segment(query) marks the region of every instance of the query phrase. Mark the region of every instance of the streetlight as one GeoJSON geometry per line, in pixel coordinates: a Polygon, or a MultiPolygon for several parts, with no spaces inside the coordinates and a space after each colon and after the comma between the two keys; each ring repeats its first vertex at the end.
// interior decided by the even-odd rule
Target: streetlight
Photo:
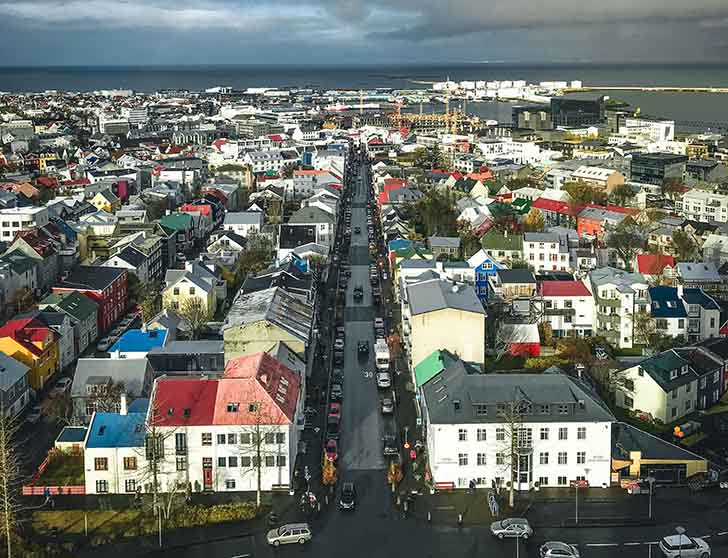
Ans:
{"type": "Polygon", "coordinates": [[[653,486],[656,481],[656,478],[652,476],[648,476],[645,480],[649,483],[650,490],[649,491],[649,503],[648,518],[652,520],[652,508],[653,490],[653,486]]]}
{"type": "Polygon", "coordinates": [[[682,537],[686,532],[686,528],[685,528],[681,526],[676,526],[675,530],[679,536],[678,543],[678,547],[679,551],[678,558],[682,557],[681,549],[682,551],[682,537]]]}
{"type": "MultiPolygon", "coordinates": [[[[579,486],[582,481],[578,480],[575,483],[575,524],[578,525],[578,494],[579,486]]],[[[583,481],[585,484],[588,483],[588,477],[590,470],[589,468],[585,468],[585,480],[583,481]]]]}

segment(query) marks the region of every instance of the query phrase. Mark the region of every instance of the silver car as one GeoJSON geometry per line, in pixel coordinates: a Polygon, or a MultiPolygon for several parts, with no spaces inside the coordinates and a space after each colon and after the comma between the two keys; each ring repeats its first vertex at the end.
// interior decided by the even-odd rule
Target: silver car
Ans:
{"type": "Polygon", "coordinates": [[[659,547],[661,551],[666,558],[710,558],[711,554],[711,550],[707,542],[700,538],[695,538],[682,534],[680,535],[673,535],[664,537],[659,543],[659,547]]]}
{"type": "Polygon", "coordinates": [[[540,548],[539,553],[539,558],[579,558],[580,556],[578,549],[574,546],[566,543],[554,541],[544,543],[540,548]]]}
{"type": "Polygon", "coordinates": [[[312,534],[308,523],[294,523],[292,524],[286,524],[276,529],[271,529],[267,534],[267,540],[270,545],[277,546],[284,544],[298,543],[303,544],[312,539],[312,534]]]}
{"type": "Polygon", "coordinates": [[[500,521],[493,522],[491,525],[491,533],[500,539],[507,538],[518,538],[527,539],[534,534],[526,518],[508,518],[500,521]]]}

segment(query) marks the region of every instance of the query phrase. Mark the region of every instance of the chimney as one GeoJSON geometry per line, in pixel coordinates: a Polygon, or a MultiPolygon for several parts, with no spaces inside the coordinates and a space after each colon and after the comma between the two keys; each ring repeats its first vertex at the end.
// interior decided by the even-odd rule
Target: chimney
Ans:
{"type": "Polygon", "coordinates": [[[119,410],[120,415],[125,416],[126,416],[128,411],[127,406],[127,402],[126,393],[122,392],[120,396],[120,412],[119,410]]]}

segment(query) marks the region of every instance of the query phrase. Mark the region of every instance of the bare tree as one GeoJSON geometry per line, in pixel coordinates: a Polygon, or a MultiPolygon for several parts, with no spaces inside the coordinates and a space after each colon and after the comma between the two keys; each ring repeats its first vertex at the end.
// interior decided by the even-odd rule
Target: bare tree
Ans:
{"type": "MultiPolygon", "coordinates": [[[[72,417],[67,424],[83,424],[83,418],[89,416],[94,412],[118,412],[120,408],[120,401],[122,394],[126,394],[125,383],[109,381],[105,384],[99,384],[91,386],[91,391],[80,397],[76,397],[72,407],[72,417]]],[[[52,398],[43,406],[47,415],[62,422],[65,420],[65,403],[64,396],[57,396],[57,401],[52,398]]]]}
{"type": "Polygon", "coordinates": [[[12,418],[6,416],[4,404],[0,398],[0,518],[2,522],[3,536],[6,542],[6,552],[8,558],[13,558],[13,539],[19,523],[20,503],[18,497],[22,480],[22,470],[17,441],[18,423],[12,418]]]}
{"type": "Polygon", "coordinates": [[[186,321],[189,326],[191,339],[197,339],[205,328],[207,323],[212,317],[211,313],[200,297],[187,298],[183,303],[179,311],[179,315],[186,321]]]}
{"type": "Polygon", "coordinates": [[[635,341],[639,344],[644,345],[650,345],[654,339],[654,337],[656,330],[655,323],[649,312],[645,311],[638,311],[631,315],[635,341]]]}
{"type": "Polygon", "coordinates": [[[527,456],[532,450],[532,436],[531,429],[523,427],[523,415],[530,413],[531,402],[522,397],[517,397],[510,401],[499,403],[497,407],[497,415],[501,421],[496,434],[496,441],[500,444],[497,456],[497,466],[501,468],[510,482],[509,487],[509,504],[512,509],[514,505],[515,495],[515,485],[519,481],[518,477],[520,470],[520,461],[522,456],[527,456]]]}
{"type": "Polygon", "coordinates": [[[271,413],[269,404],[258,401],[252,401],[239,404],[248,407],[240,410],[246,412],[250,418],[247,424],[241,425],[238,438],[240,455],[250,461],[250,469],[246,472],[251,472],[255,475],[256,483],[256,506],[261,507],[263,468],[267,469],[274,467],[280,471],[283,456],[287,456],[287,437],[283,428],[286,424],[282,415],[271,413]]]}

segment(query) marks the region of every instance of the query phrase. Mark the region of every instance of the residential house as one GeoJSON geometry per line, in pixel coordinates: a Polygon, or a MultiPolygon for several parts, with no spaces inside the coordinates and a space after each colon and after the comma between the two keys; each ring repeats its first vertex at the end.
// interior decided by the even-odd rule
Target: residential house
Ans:
{"type": "Polygon", "coordinates": [[[677,287],[658,286],[649,288],[648,293],[650,303],[649,312],[654,322],[656,333],[661,336],[677,337],[679,336],[686,337],[687,319],[687,310],[677,287]]]}
{"type": "Polygon", "coordinates": [[[620,224],[629,214],[622,211],[616,211],[614,207],[610,205],[610,208],[596,207],[586,207],[578,213],[577,224],[577,232],[580,237],[587,237],[600,239],[604,239],[606,234],[620,224]]]}
{"type": "Polygon", "coordinates": [[[31,398],[31,391],[29,377],[30,370],[28,366],[0,351],[0,398],[2,398],[2,407],[5,417],[14,417],[21,413],[29,405],[31,398]]]}
{"type": "Polygon", "coordinates": [[[27,316],[8,320],[0,329],[0,351],[29,367],[29,378],[30,386],[36,391],[42,389],[47,382],[60,369],[60,358],[58,336],[52,329],[36,318],[27,316]]]}
{"type": "Polygon", "coordinates": [[[692,343],[719,336],[721,307],[715,299],[700,289],[694,288],[684,288],[678,285],[677,290],[681,297],[687,309],[687,338],[688,342],[692,343]]]}
{"type": "Polygon", "coordinates": [[[630,348],[636,343],[633,316],[639,312],[647,312],[649,308],[648,291],[649,285],[643,275],[636,273],[628,273],[622,270],[611,267],[604,267],[589,272],[590,290],[594,294],[596,309],[595,334],[604,337],[617,348],[630,348]]]}
{"type": "Polygon", "coordinates": [[[37,261],[37,287],[44,292],[48,292],[59,276],[59,255],[56,242],[51,236],[42,229],[32,228],[18,232],[7,250],[10,253],[18,251],[37,261]]]}
{"type": "Polygon", "coordinates": [[[644,276],[646,280],[652,283],[657,282],[663,279],[667,280],[671,280],[674,275],[676,267],[675,259],[671,255],[646,253],[636,255],[636,270],[644,276]]]}
{"type": "Polygon", "coordinates": [[[51,310],[41,310],[35,309],[25,313],[15,316],[18,318],[29,317],[35,318],[48,327],[55,333],[58,341],[59,369],[64,370],[68,368],[76,358],[74,329],[69,316],[64,313],[51,310]]]}
{"type": "Polygon", "coordinates": [[[444,259],[455,259],[459,257],[460,243],[460,237],[448,237],[432,236],[427,239],[430,249],[435,260],[444,259]]]}
{"type": "Polygon", "coordinates": [[[577,221],[577,217],[582,209],[582,206],[563,199],[553,199],[543,196],[533,201],[531,208],[539,210],[543,215],[547,227],[558,226],[572,227],[576,226],[577,221]]]}
{"type": "Polygon", "coordinates": [[[224,342],[220,340],[194,340],[190,341],[169,341],[164,346],[151,348],[146,357],[157,375],[191,375],[202,374],[216,376],[221,375],[225,368],[224,342]]]}
{"type": "Polygon", "coordinates": [[[491,229],[481,237],[481,244],[485,253],[499,263],[503,263],[523,260],[523,235],[517,234],[500,233],[494,229],[491,229]]]}
{"type": "Polygon", "coordinates": [[[149,263],[149,259],[146,254],[132,245],[128,245],[112,255],[105,263],[101,264],[106,267],[119,268],[126,269],[129,273],[133,275],[143,284],[147,284],[150,282],[149,263]]]}
{"type": "Polygon", "coordinates": [[[293,188],[292,195],[293,199],[298,199],[307,198],[312,195],[318,189],[324,186],[332,184],[340,184],[342,180],[327,170],[293,170],[293,188]]]}
{"type": "Polygon", "coordinates": [[[511,478],[516,480],[515,490],[529,491],[536,487],[568,487],[577,481],[586,481],[589,486],[605,487],[611,485],[611,428],[615,419],[607,407],[586,385],[575,378],[559,373],[535,374],[470,374],[461,363],[453,363],[419,388],[424,427],[433,482],[440,486],[467,488],[473,480],[478,487],[506,487],[511,478]],[[511,408],[519,417],[517,432],[510,433],[512,425],[502,417],[511,408]],[[509,436],[514,437],[522,455],[517,459],[511,459],[512,451],[509,436]]]}
{"type": "Polygon", "coordinates": [[[38,306],[39,310],[50,310],[65,313],[69,318],[74,331],[74,352],[76,356],[83,354],[86,350],[98,337],[98,304],[86,295],[78,292],[73,291],[65,293],[52,293],[39,302],[38,306]]]}
{"type": "Polygon", "coordinates": [[[89,423],[94,413],[98,411],[106,411],[119,412],[122,403],[118,398],[122,392],[129,401],[148,396],[152,380],[152,369],[146,359],[81,358],[77,363],[70,394],[73,404],[73,413],[77,419],[85,424],[89,423]]]}
{"type": "Polygon", "coordinates": [[[225,357],[227,361],[238,356],[269,350],[271,346],[280,341],[284,342],[301,357],[308,361],[311,351],[307,351],[314,325],[314,306],[303,297],[297,296],[280,287],[272,287],[252,292],[245,292],[241,289],[232,304],[222,328],[223,338],[225,342],[225,357]]]}
{"type": "Polygon", "coordinates": [[[0,256],[0,302],[3,306],[4,314],[9,315],[22,311],[33,304],[37,291],[37,277],[38,261],[17,250],[0,256]]]}
{"type": "Polygon", "coordinates": [[[49,216],[48,209],[44,207],[27,206],[29,207],[16,207],[0,210],[0,241],[10,242],[19,231],[34,228],[38,228],[46,226],[49,222],[49,216]]]}
{"type": "Polygon", "coordinates": [[[222,253],[220,254],[230,253],[238,255],[246,249],[247,243],[247,239],[232,231],[225,231],[211,237],[207,247],[208,253],[222,253]]]}
{"type": "Polygon", "coordinates": [[[699,288],[719,302],[723,302],[728,301],[728,282],[721,276],[715,263],[711,262],[678,262],[675,283],[681,285],[685,288],[699,288]]]}
{"type": "Polygon", "coordinates": [[[133,329],[129,329],[123,333],[119,339],[109,348],[110,358],[140,359],[144,359],[152,349],[164,347],[167,341],[168,331],[163,329],[159,330],[153,329],[149,330],[133,329]]]}
{"type": "Polygon", "coordinates": [[[192,215],[188,213],[175,213],[163,216],[160,220],[160,224],[165,227],[175,231],[176,245],[177,252],[187,255],[192,251],[195,241],[195,234],[194,221],[192,215]]]}
{"type": "Polygon", "coordinates": [[[572,260],[568,235],[552,232],[526,232],[523,236],[523,251],[524,259],[534,271],[544,270],[555,271],[570,271],[575,268],[575,264],[572,260]]]}
{"type": "Polygon", "coordinates": [[[158,282],[162,280],[163,275],[170,263],[166,257],[168,251],[174,260],[175,252],[174,237],[170,246],[167,239],[158,234],[153,233],[151,230],[143,230],[130,233],[115,242],[110,248],[110,253],[111,257],[122,251],[127,247],[131,247],[140,252],[146,256],[146,271],[147,281],[152,282],[158,282]]]}
{"type": "Polygon", "coordinates": [[[215,285],[204,279],[198,274],[184,270],[167,270],[166,286],[162,293],[162,308],[178,311],[183,309],[192,300],[199,300],[209,319],[212,319],[217,308],[218,300],[215,285]]]}
{"type": "Polygon", "coordinates": [[[489,279],[495,275],[499,269],[504,269],[504,265],[500,263],[486,252],[485,249],[481,249],[468,260],[468,265],[474,270],[475,278],[475,291],[479,298],[487,301],[489,288],[488,290],[489,279]]]}
{"type": "Polygon", "coordinates": [[[76,292],[84,294],[98,304],[98,334],[102,335],[109,331],[114,324],[123,316],[129,305],[128,299],[127,270],[100,266],[78,266],[71,271],[65,279],[53,287],[53,293],[63,293],[76,292]]]}
{"type": "Polygon", "coordinates": [[[224,230],[234,233],[241,237],[246,238],[250,235],[260,233],[264,223],[264,214],[256,211],[243,211],[241,212],[230,212],[226,213],[223,226],[224,230]]]}
{"type": "Polygon", "coordinates": [[[553,336],[557,338],[570,336],[583,337],[592,337],[595,320],[595,305],[593,296],[583,281],[541,281],[538,293],[542,304],[541,311],[541,322],[549,324],[553,332],[553,336]]]}
{"type": "Polygon", "coordinates": [[[624,175],[615,169],[590,166],[581,166],[572,173],[571,179],[577,181],[581,181],[596,187],[610,195],[616,187],[625,184],[625,179],[624,175]]]}
{"type": "Polygon", "coordinates": [[[506,301],[512,301],[519,298],[532,298],[536,293],[536,280],[533,273],[529,269],[521,268],[514,269],[499,269],[493,276],[489,277],[489,297],[496,296],[506,301]]]}
{"type": "Polygon", "coordinates": [[[316,229],[315,242],[331,247],[334,242],[336,221],[334,216],[320,208],[316,207],[302,207],[292,214],[289,219],[287,225],[288,227],[295,226],[302,226],[304,227],[315,226],[316,229]]]}
{"type": "Polygon", "coordinates": [[[121,208],[121,200],[113,193],[108,189],[99,191],[88,201],[98,210],[102,210],[110,213],[114,213],[121,208]]]}
{"type": "Polygon", "coordinates": [[[404,343],[408,356],[411,369],[436,349],[446,349],[453,353],[461,355],[464,360],[483,368],[485,361],[485,333],[486,313],[472,286],[439,279],[433,279],[415,283],[407,286],[402,304],[402,327],[404,343]],[[442,335],[443,330],[450,333],[446,336],[442,335]]]}
{"type": "Polygon", "coordinates": [[[161,309],[163,310],[147,322],[144,327],[149,330],[153,329],[158,330],[162,329],[167,330],[167,337],[169,341],[175,340],[181,337],[186,337],[189,333],[189,324],[175,312],[169,309],[161,309]]]}

